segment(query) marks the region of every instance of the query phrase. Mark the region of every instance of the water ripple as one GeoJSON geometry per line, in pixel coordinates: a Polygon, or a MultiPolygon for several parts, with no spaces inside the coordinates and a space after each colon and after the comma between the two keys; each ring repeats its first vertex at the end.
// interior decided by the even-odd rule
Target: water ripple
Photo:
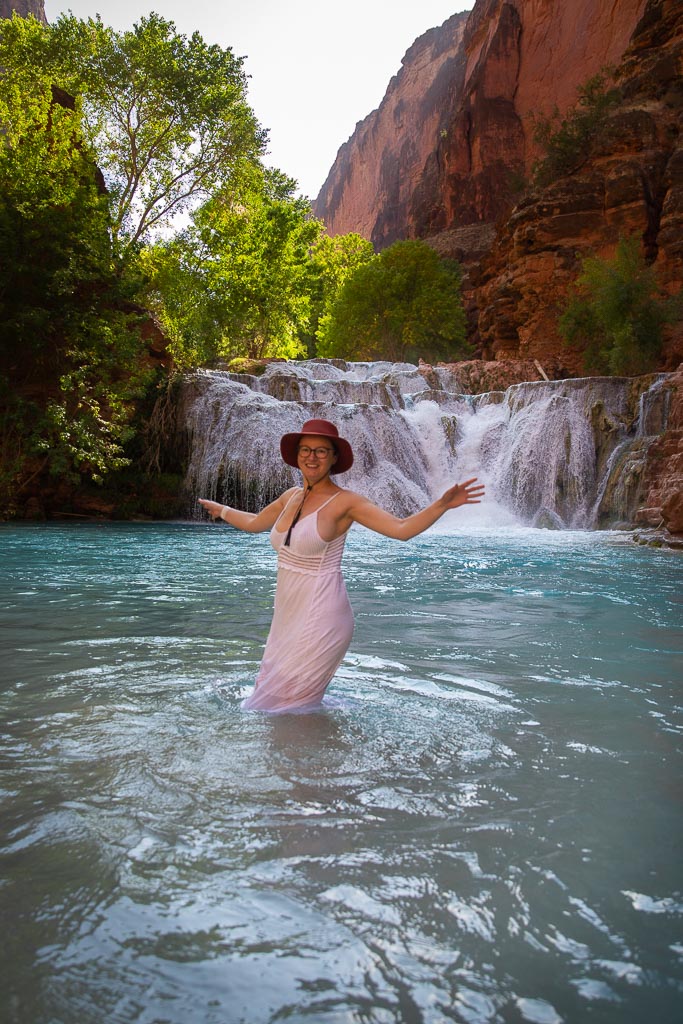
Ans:
{"type": "Polygon", "coordinates": [[[8,1024],[130,1022],[224,1024],[306,1020],[368,1024],[458,1021],[552,1024],[595,1018],[605,1024],[639,1024],[653,1015],[673,1023],[683,993],[680,867],[680,734],[678,561],[601,537],[514,534],[426,535],[411,552],[385,541],[351,538],[348,577],[358,623],[351,651],[333,684],[326,710],[310,715],[248,716],[239,710],[258,664],[272,601],[272,561],[260,539],[248,538],[249,588],[245,582],[242,538],[206,527],[11,528],[6,559],[0,794],[8,1024]]]}

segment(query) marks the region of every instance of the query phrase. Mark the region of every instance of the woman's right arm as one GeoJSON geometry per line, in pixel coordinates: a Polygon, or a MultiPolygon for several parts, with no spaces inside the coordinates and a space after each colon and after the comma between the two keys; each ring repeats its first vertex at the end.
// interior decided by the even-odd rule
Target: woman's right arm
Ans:
{"type": "Polygon", "coordinates": [[[293,494],[297,488],[290,488],[257,514],[245,512],[222,504],[205,499],[199,499],[199,504],[208,512],[212,519],[219,518],[236,528],[248,532],[256,533],[270,530],[275,523],[293,494]]]}

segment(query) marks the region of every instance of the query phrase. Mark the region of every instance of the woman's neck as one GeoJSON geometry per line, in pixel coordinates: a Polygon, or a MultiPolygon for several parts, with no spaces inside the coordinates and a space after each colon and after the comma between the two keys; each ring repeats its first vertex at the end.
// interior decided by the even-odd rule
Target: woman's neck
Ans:
{"type": "Polygon", "coordinates": [[[337,486],[331,480],[329,473],[324,477],[311,483],[303,473],[303,488],[305,495],[310,495],[313,491],[318,494],[327,493],[330,491],[337,491],[337,486]]]}

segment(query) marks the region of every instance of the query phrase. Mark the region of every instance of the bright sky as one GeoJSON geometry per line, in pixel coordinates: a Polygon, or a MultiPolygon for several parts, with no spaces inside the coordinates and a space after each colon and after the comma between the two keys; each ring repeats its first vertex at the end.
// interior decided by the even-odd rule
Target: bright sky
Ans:
{"type": "Polygon", "coordinates": [[[473,8],[474,0],[346,0],[331,3],[326,0],[194,0],[150,0],[149,6],[139,0],[45,0],[47,19],[54,20],[61,12],[71,10],[77,17],[87,18],[99,13],[104,22],[119,30],[131,27],[140,16],[152,10],[175,23],[178,30],[188,35],[197,29],[206,41],[231,48],[237,56],[246,57],[244,68],[250,76],[249,101],[263,127],[269,130],[270,146],[266,161],[299,181],[301,193],[315,199],[335,159],[338,148],[352,135],[356,124],[380,104],[392,76],[399,70],[403,55],[416,38],[457,12],[473,8]]]}

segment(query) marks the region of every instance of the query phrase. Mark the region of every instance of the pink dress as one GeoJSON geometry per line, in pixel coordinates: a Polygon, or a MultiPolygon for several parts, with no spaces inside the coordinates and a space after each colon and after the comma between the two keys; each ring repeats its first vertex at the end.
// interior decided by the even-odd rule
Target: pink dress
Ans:
{"type": "MultiPolygon", "coordinates": [[[[340,567],[347,533],[330,542],[323,541],[318,531],[318,513],[338,495],[334,494],[320,509],[301,518],[292,532],[289,547],[284,546],[285,532],[277,528],[284,511],[271,531],[271,542],[278,554],[278,571],[273,618],[262,661],[253,692],[242,704],[243,709],[277,712],[310,710],[320,706],[325,691],[347,650],[353,633],[354,620],[340,567]]],[[[292,500],[301,499],[298,493],[292,500]]]]}

